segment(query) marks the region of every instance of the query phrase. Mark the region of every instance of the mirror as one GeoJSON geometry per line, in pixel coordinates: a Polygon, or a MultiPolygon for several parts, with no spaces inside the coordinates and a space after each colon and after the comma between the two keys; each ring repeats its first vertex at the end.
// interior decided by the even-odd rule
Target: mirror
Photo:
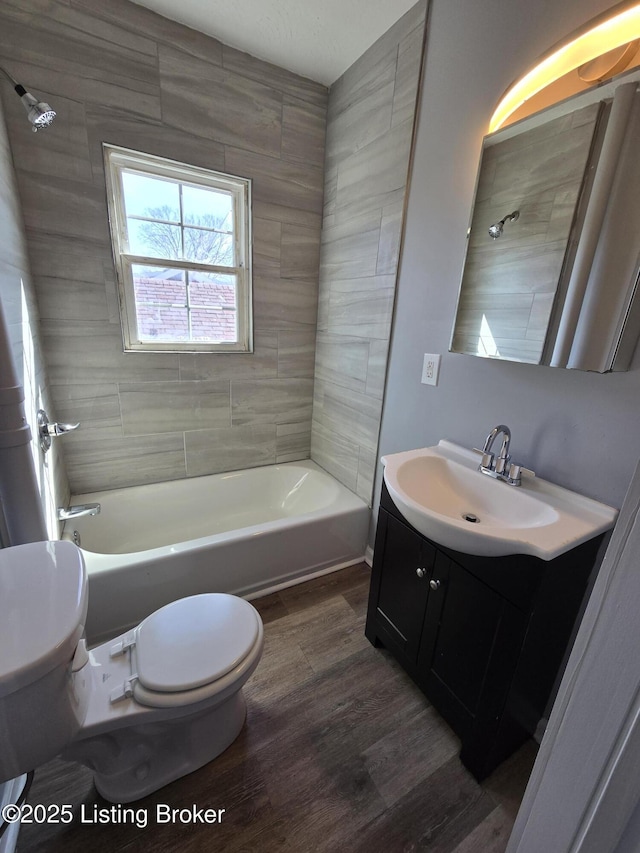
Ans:
{"type": "Polygon", "coordinates": [[[638,285],[640,238],[640,166],[637,154],[640,137],[640,97],[637,86],[637,71],[621,80],[573,98],[485,138],[469,232],[467,250],[450,351],[498,359],[606,372],[627,369],[640,331],[640,308],[633,299],[638,285]]]}

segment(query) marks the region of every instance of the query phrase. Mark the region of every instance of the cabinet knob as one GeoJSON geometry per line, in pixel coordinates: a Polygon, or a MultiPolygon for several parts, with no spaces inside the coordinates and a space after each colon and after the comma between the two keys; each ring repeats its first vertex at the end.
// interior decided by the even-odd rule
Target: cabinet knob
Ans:
{"type": "Polygon", "coordinates": [[[435,579],[431,579],[429,583],[430,589],[435,591],[439,589],[441,583],[440,580],[435,579]]]}
{"type": "Polygon", "coordinates": [[[422,579],[425,575],[426,573],[424,569],[422,568],[417,568],[416,571],[417,576],[422,579]]]}

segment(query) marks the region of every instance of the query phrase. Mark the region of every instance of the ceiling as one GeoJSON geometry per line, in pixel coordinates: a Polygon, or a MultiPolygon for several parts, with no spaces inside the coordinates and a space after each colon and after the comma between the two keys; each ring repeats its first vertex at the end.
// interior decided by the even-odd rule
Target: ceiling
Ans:
{"type": "Polygon", "coordinates": [[[332,83],[409,9],[414,6],[417,0],[133,0],[157,13],[214,37],[229,45],[328,86],[332,83]]]}

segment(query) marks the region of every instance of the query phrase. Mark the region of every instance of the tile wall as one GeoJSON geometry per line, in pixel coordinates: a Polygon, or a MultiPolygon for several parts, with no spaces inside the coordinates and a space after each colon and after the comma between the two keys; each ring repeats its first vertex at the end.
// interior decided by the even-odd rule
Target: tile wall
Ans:
{"type": "MultiPolygon", "coordinates": [[[[4,0],[0,9],[0,56],[8,71],[55,108],[59,115],[51,128],[33,135],[20,103],[7,84],[2,89],[42,327],[43,344],[57,419],[82,422],[78,432],[65,438],[65,458],[73,493],[179,478],[308,457],[310,450],[327,92],[324,87],[258,60],[124,0],[4,0]],[[253,179],[254,354],[123,353],[109,234],[101,146],[104,141],[253,179]]],[[[333,312],[349,311],[349,290],[344,288],[333,312]]],[[[349,196],[362,187],[357,170],[349,172],[349,196]]],[[[397,198],[386,206],[385,223],[397,217],[397,198]]],[[[385,304],[386,289],[375,299],[385,304]]]]}
{"type": "MultiPolygon", "coordinates": [[[[36,485],[40,498],[34,512],[40,515],[50,537],[57,538],[59,531],[56,513],[57,505],[66,505],[69,489],[61,456],[60,443],[55,441],[49,453],[43,454],[38,445],[36,417],[40,408],[51,409],[50,392],[42,349],[37,306],[28,261],[21,214],[10,148],[0,103],[0,246],[0,304],[7,326],[17,380],[24,390],[24,415],[31,428],[31,452],[34,466],[36,485]]],[[[11,510],[0,507],[0,514],[11,510]]]]}
{"type": "Polygon", "coordinates": [[[374,477],[405,200],[425,30],[427,0],[422,0],[382,37],[330,88],[327,124],[325,192],[320,267],[320,285],[311,450],[312,458],[364,499],[370,502],[374,477]]]}

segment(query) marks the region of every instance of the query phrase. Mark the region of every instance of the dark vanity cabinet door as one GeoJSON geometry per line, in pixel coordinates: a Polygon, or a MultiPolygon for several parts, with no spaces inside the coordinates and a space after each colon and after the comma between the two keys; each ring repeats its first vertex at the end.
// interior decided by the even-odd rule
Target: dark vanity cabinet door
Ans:
{"type": "Polygon", "coordinates": [[[496,734],[528,623],[528,617],[497,592],[442,552],[438,551],[425,616],[420,653],[420,683],[430,700],[461,738],[463,745],[462,759],[477,776],[484,776],[484,751],[496,734]]]}
{"type": "Polygon", "coordinates": [[[382,642],[392,648],[403,662],[411,668],[416,664],[419,651],[431,575],[435,557],[435,549],[405,524],[385,511],[381,510],[376,540],[376,550],[385,568],[376,578],[375,602],[373,606],[382,642]]]}

